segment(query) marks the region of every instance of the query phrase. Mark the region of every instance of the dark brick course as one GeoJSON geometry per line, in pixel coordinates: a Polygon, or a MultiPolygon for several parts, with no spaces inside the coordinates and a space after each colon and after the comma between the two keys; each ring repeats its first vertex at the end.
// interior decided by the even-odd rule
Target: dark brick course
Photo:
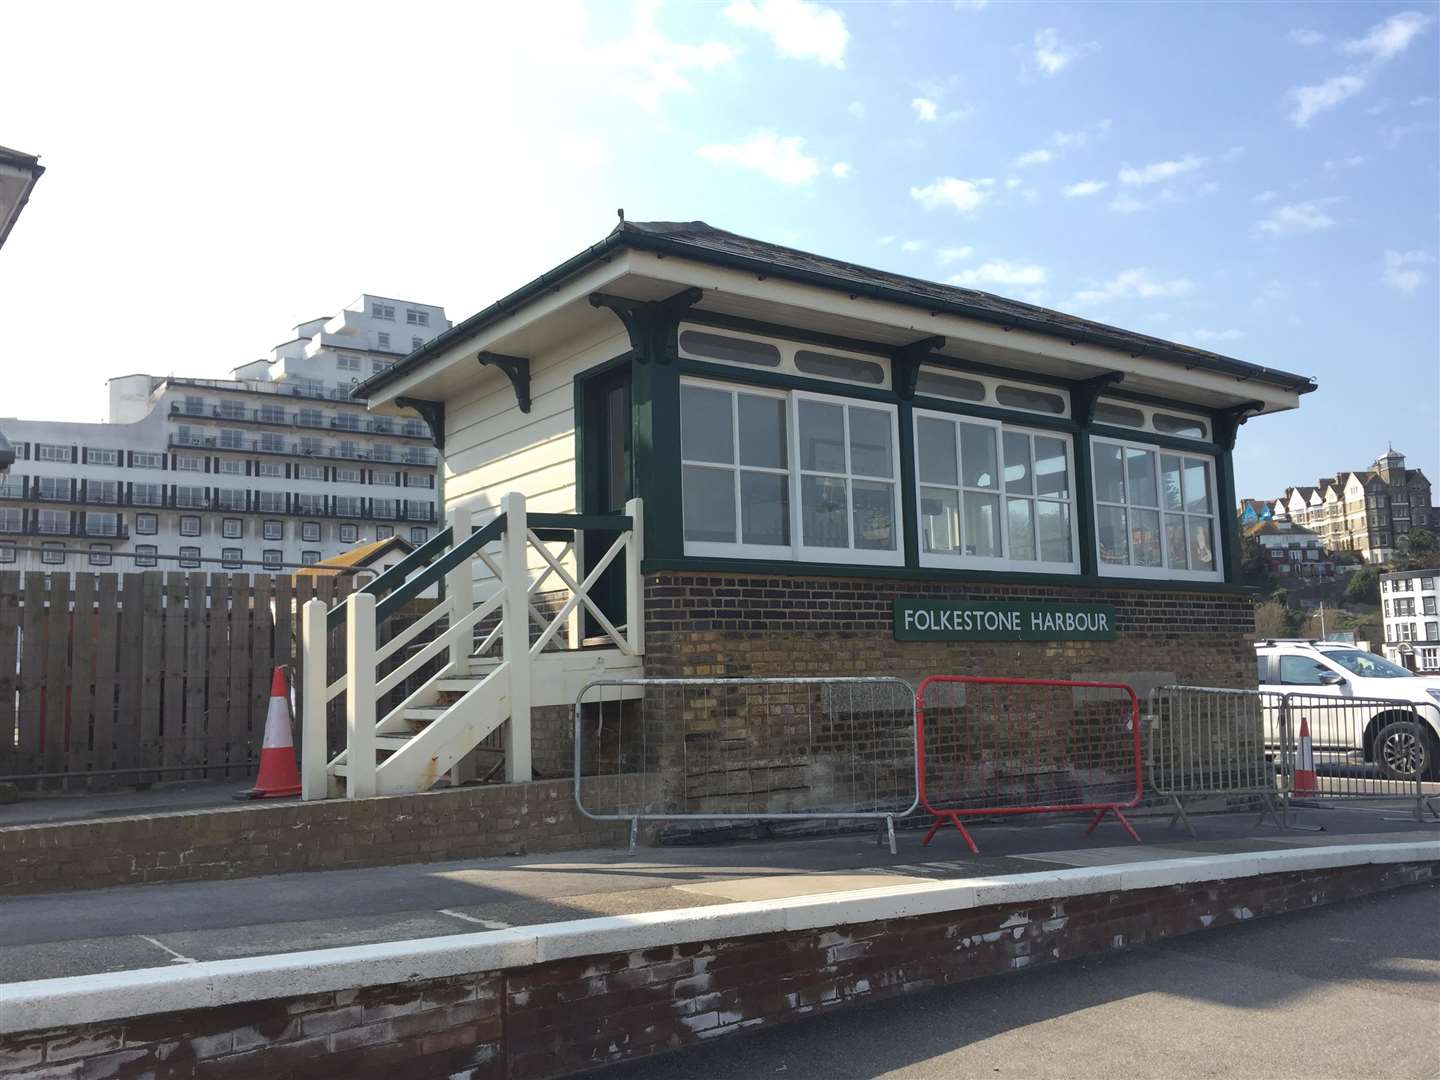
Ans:
{"type": "Polygon", "coordinates": [[[516,969],[183,1011],[68,1029],[0,1036],[0,1077],[251,1077],[278,1080],[323,1077],[542,1080],[867,1000],[1158,942],[1176,936],[1433,880],[1436,862],[1357,866],[1019,903],[812,930],[734,938],[571,959],[516,969]]]}

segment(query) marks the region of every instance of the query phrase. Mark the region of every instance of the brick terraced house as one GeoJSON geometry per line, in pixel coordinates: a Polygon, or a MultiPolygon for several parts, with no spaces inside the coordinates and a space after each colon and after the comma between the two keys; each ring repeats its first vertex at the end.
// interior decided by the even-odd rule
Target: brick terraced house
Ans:
{"type": "MultiPolygon", "coordinates": [[[[1311,379],[988,294],[892,274],[739,236],[701,223],[621,223],[607,238],[450,329],[355,390],[381,416],[416,407],[436,429],[444,453],[444,509],[479,528],[496,517],[504,494],[522,493],[532,513],[617,514],[633,496],[643,500],[644,675],[920,675],[936,672],[1065,677],[1124,676],[1141,690],[1160,681],[1253,688],[1253,605],[1239,582],[1239,534],[1231,456],[1241,425],[1254,416],[1296,408],[1311,379]],[[1039,640],[1003,623],[962,640],[914,611],[925,603],[1027,602],[1053,614],[1039,640]],[[1097,603],[1112,613],[1104,635],[1065,612],[1097,603]]],[[[536,714],[536,768],[566,769],[563,739],[547,749],[536,714]]],[[[625,589],[597,590],[608,618],[625,625],[625,589]]],[[[597,551],[589,537],[565,558],[578,580],[597,551]]]]}

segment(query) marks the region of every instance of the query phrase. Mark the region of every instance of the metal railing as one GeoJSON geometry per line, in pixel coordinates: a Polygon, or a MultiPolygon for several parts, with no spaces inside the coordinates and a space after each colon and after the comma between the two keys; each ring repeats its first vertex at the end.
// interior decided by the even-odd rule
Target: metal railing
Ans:
{"type": "Polygon", "coordinates": [[[643,821],[687,822],[871,820],[883,824],[894,853],[894,819],[912,813],[918,801],[915,695],[910,685],[894,677],[809,678],[667,678],[605,679],[589,682],[576,697],[574,721],[574,795],[578,811],[595,820],[629,821],[632,852],[643,821]],[[586,795],[608,804],[586,806],[586,795]]]}
{"type": "Polygon", "coordinates": [[[1285,729],[1284,695],[1247,690],[1173,685],[1154,688],[1148,697],[1142,732],[1146,770],[1152,790],[1172,801],[1176,812],[1170,823],[1182,822],[1193,837],[1197,833],[1186,809],[1186,800],[1198,797],[1250,797],[1263,803],[1261,822],[1269,815],[1281,829],[1287,826],[1286,800],[1293,762],[1293,741],[1285,729]]]}

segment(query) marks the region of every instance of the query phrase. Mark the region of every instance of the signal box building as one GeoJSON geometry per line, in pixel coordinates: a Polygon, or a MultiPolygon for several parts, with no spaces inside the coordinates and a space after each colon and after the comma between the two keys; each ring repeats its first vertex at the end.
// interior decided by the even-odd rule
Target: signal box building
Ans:
{"type": "MultiPolygon", "coordinates": [[[[724,232],[701,223],[622,223],[608,237],[438,336],[356,389],[376,413],[421,410],[443,451],[445,507],[483,526],[509,491],[524,493],[532,512],[620,513],[629,497],[643,498],[645,674],[739,676],[963,673],[1063,677],[1127,677],[1141,689],[1162,680],[1253,688],[1252,603],[1239,583],[1237,500],[1230,458],[1242,424],[1256,416],[1297,407],[1311,379],[992,295],[893,274],[724,232]]],[[[603,598],[616,625],[627,619],[623,588],[603,598]]],[[[587,538],[570,560],[584,565],[608,540],[587,538]]]]}

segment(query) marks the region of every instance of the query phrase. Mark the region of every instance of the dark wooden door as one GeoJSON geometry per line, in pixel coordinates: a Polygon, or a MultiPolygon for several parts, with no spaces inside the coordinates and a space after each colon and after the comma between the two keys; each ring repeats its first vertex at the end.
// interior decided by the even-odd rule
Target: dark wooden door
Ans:
{"type": "MultiPolygon", "coordinates": [[[[582,448],[584,472],[581,512],[595,514],[623,514],[627,500],[632,497],[632,426],[630,384],[628,365],[586,380],[582,396],[584,444],[582,448]]],[[[618,628],[626,624],[624,557],[617,555],[590,593],[600,610],[618,628]]],[[[611,531],[586,531],[581,552],[583,567],[594,566],[620,534],[611,531]]],[[[587,610],[584,616],[584,635],[588,638],[604,632],[587,610]]]]}

